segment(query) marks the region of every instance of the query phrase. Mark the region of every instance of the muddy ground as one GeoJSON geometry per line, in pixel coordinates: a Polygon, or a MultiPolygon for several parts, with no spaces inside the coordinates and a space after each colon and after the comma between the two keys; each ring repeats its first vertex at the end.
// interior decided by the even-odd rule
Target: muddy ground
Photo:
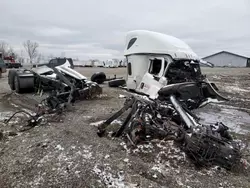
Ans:
{"type": "MultiPolygon", "coordinates": [[[[122,139],[115,139],[107,137],[99,138],[96,134],[98,122],[103,120],[120,108],[125,100],[118,95],[130,95],[126,91],[116,88],[109,88],[107,84],[103,84],[103,94],[96,99],[77,102],[71,109],[67,111],[56,121],[43,124],[25,132],[14,134],[27,117],[19,116],[7,125],[3,124],[3,120],[19,109],[34,110],[34,106],[41,98],[32,94],[17,95],[11,92],[7,84],[7,75],[0,79],[0,129],[4,132],[4,136],[0,138],[0,187],[99,187],[217,187],[250,187],[250,170],[242,168],[230,172],[217,167],[197,169],[189,160],[183,152],[176,147],[172,141],[155,141],[148,145],[139,146],[135,148],[128,148],[122,139]]],[[[217,121],[223,121],[229,126],[235,138],[240,140],[244,143],[248,143],[250,127],[250,69],[236,68],[216,68],[212,69],[204,68],[203,71],[211,81],[215,82],[220,89],[222,94],[229,97],[232,101],[209,105],[196,111],[205,123],[209,123],[217,121]]],[[[122,68],[113,69],[99,68],[77,68],[79,72],[88,77],[97,71],[103,71],[108,75],[124,76],[126,69],[122,68]]],[[[250,161],[249,155],[244,158],[250,161]]]]}

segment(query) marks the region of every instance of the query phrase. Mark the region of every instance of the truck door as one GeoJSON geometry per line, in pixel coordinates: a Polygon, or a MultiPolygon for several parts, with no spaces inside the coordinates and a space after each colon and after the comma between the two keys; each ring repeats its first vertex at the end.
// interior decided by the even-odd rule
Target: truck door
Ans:
{"type": "Polygon", "coordinates": [[[164,72],[166,65],[165,61],[163,57],[154,57],[149,59],[150,61],[148,72],[144,75],[141,83],[140,84],[139,91],[149,95],[152,97],[157,95],[158,90],[163,86],[162,83],[162,77],[164,74],[164,72]]]}

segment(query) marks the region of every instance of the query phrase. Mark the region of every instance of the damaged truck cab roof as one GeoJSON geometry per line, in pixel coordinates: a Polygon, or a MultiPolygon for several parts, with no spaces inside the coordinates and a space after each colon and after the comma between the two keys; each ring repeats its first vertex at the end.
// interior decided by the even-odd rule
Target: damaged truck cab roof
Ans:
{"type": "Polygon", "coordinates": [[[167,35],[155,32],[143,30],[134,30],[136,31],[131,31],[127,33],[125,45],[124,55],[126,56],[134,54],[166,54],[170,55],[173,59],[187,59],[198,60],[199,58],[187,44],[181,40],[172,36],[167,35]]]}

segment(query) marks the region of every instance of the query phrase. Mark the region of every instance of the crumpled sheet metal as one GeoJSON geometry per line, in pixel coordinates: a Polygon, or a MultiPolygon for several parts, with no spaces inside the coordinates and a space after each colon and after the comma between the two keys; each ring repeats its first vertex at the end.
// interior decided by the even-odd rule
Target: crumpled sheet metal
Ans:
{"type": "Polygon", "coordinates": [[[227,169],[231,169],[240,162],[241,156],[239,144],[233,140],[228,131],[228,127],[222,123],[217,123],[213,125],[202,125],[190,114],[182,107],[176,97],[172,95],[170,98],[169,102],[164,102],[157,100],[147,100],[135,97],[127,98],[124,107],[116,113],[114,114],[102,124],[98,128],[98,135],[103,137],[106,128],[110,123],[121,116],[126,111],[130,111],[123,123],[118,129],[118,130],[111,135],[116,136],[123,136],[133,145],[142,144],[153,139],[175,140],[178,145],[190,158],[196,165],[201,166],[219,165],[220,166],[227,169]]]}

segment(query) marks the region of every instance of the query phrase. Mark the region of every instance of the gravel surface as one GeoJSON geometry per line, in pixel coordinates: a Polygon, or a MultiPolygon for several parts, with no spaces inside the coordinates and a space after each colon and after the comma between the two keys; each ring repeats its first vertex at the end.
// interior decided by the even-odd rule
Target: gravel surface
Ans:
{"type": "MultiPolygon", "coordinates": [[[[107,84],[103,84],[103,94],[93,100],[79,101],[70,109],[63,114],[58,122],[52,122],[38,126],[26,132],[18,133],[14,136],[0,136],[0,188],[15,187],[100,187],[195,187],[236,187],[250,187],[250,169],[236,169],[232,172],[216,167],[197,169],[172,141],[155,141],[147,145],[143,145],[136,148],[130,148],[120,139],[107,137],[99,138],[96,134],[98,122],[105,119],[122,107],[124,100],[118,95],[131,95],[127,92],[117,88],[109,88],[107,84]]],[[[201,114],[208,111],[212,114],[205,117],[210,120],[216,119],[220,112],[225,112],[224,120],[236,113],[235,117],[230,120],[240,124],[242,130],[233,135],[244,143],[249,143],[249,122],[246,122],[250,111],[250,69],[217,69],[210,69],[204,68],[203,71],[211,81],[216,83],[223,94],[233,100],[217,105],[209,105],[197,112],[201,114]]],[[[3,124],[4,118],[9,117],[12,112],[22,109],[34,110],[34,106],[41,98],[32,94],[17,95],[11,92],[7,84],[7,78],[5,74],[0,80],[0,129],[4,132],[15,132],[15,128],[19,126],[26,117],[20,116],[8,125],[3,124]]],[[[125,76],[125,68],[110,69],[104,68],[77,68],[77,70],[89,78],[94,72],[103,71],[109,76],[125,76]]],[[[244,157],[250,162],[250,157],[244,157]]],[[[234,126],[230,131],[235,131],[234,126]]]]}

